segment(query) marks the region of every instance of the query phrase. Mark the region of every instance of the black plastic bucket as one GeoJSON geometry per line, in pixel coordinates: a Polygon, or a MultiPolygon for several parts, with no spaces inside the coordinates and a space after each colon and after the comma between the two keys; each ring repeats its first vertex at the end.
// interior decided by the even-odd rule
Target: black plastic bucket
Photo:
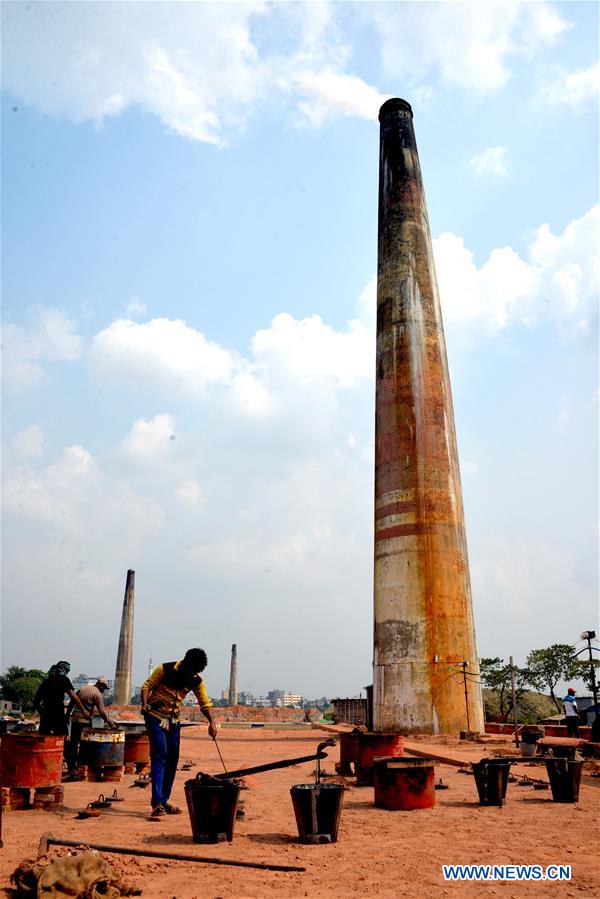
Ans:
{"type": "Polygon", "coordinates": [[[547,772],[549,777],[553,800],[562,803],[574,803],[578,801],[583,761],[560,758],[549,758],[545,760],[547,772]]]}
{"type": "Polygon", "coordinates": [[[527,744],[535,744],[540,738],[544,736],[543,732],[538,730],[534,730],[528,731],[524,730],[520,735],[521,742],[527,744]]]}
{"type": "Polygon", "coordinates": [[[239,783],[233,781],[216,779],[204,774],[198,776],[185,782],[185,793],[194,841],[200,843],[216,843],[224,841],[232,842],[240,789],[239,783]]]}
{"type": "Polygon", "coordinates": [[[503,806],[506,795],[511,762],[501,759],[483,759],[477,763],[471,763],[479,796],[479,804],[483,806],[503,806]]]}
{"type": "Polygon", "coordinates": [[[309,844],[332,843],[337,842],[339,823],[343,800],[343,787],[339,784],[299,784],[291,787],[290,791],[299,834],[300,842],[309,844]]]}

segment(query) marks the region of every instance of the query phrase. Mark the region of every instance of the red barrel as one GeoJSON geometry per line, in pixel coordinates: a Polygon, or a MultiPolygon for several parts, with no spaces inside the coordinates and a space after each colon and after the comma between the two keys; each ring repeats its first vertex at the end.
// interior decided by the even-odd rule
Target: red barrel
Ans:
{"type": "Polygon", "coordinates": [[[141,763],[147,763],[150,758],[150,752],[148,735],[144,733],[139,734],[126,732],[125,737],[124,764],[141,763]]]}
{"type": "Polygon", "coordinates": [[[433,807],[435,803],[435,759],[389,758],[376,758],[373,763],[375,788],[374,803],[376,807],[391,810],[410,810],[433,807]]]}
{"type": "Polygon", "coordinates": [[[2,736],[0,746],[0,784],[6,787],[29,788],[57,786],[61,783],[64,737],[40,735],[36,733],[7,733],[2,736]]]}
{"type": "Polygon", "coordinates": [[[373,786],[373,758],[378,757],[396,757],[403,756],[403,739],[401,735],[380,733],[361,733],[359,737],[358,758],[355,764],[357,777],[356,786],[373,786]]]}
{"type": "Polygon", "coordinates": [[[358,757],[359,742],[360,732],[350,732],[340,734],[340,762],[335,766],[337,773],[344,775],[348,775],[352,774],[352,765],[356,764],[358,757]]]}

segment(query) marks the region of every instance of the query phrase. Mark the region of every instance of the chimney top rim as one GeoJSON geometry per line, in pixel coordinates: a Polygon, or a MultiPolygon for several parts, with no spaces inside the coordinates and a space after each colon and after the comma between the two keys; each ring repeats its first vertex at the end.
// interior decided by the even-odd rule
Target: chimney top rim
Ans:
{"type": "Polygon", "coordinates": [[[391,115],[399,111],[408,112],[412,119],[413,113],[411,105],[406,100],[399,98],[391,98],[384,102],[384,103],[380,108],[378,117],[380,122],[391,115]]]}

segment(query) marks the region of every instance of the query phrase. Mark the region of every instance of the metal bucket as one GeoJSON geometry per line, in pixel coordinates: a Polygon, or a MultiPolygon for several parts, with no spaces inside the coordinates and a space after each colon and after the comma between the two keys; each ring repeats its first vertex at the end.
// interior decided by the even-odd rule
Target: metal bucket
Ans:
{"type": "Polygon", "coordinates": [[[435,759],[389,757],[389,758],[374,758],[374,805],[387,810],[409,810],[431,808],[435,805],[435,759]]]}
{"type": "Polygon", "coordinates": [[[479,804],[483,806],[503,806],[506,795],[511,762],[501,759],[483,759],[477,763],[471,763],[479,796],[479,804]]]}
{"type": "Polygon", "coordinates": [[[532,743],[522,741],[521,746],[521,756],[528,758],[535,757],[537,750],[537,746],[536,742],[530,742],[532,743]]]}
{"type": "Polygon", "coordinates": [[[61,783],[64,736],[40,735],[36,733],[7,733],[1,736],[0,753],[0,782],[2,786],[21,788],[51,787],[61,783]]]}
{"type": "Polygon", "coordinates": [[[186,781],[184,786],[186,799],[194,841],[200,843],[216,843],[224,841],[232,842],[240,789],[239,783],[231,780],[221,780],[199,773],[196,778],[186,781]]]}
{"type": "Polygon", "coordinates": [[[79,754],[79,763],[94,768],[124,766],[125,741],[125,733],[121,731],[110,730],[102,728],[92,728],[82,731],[79,754]]]}
{"type": "Polygon", "coordinates": [[[339,823],[343,800],[343,787],[338,784],[319,784],[300,784],[291,787],[290,791],[301,843],[310,844],[332,843],[337,842],[339,823]]]}
{"type": "Polygon", "coordinates": [[[545,759],[547,772],[549,777],[553,800],[562,803],[574,803],[578,801],[583,761],[560,758],[545,759]]]}
{"type": "Polygon", "coordinates": [[[537,741],[544,736],[543,732],[538,730],[525,730],[520,734],[521,744],[521,755],[524,757],[535,757],[537,750],[537,741]]]}

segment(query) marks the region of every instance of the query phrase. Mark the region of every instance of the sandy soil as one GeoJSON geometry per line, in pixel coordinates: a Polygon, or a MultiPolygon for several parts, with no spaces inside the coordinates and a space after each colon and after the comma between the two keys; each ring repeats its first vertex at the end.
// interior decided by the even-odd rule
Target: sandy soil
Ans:
{"type": "MultiPolygon", "coordinates": [[[[29,811],[4,814],[1,887],[7,890],[10,872],[26,857],[35,857],[40,836],[47,831],[58,837],[225,858],[306,866],[305,873],[285,873],[177,862],[165,862],[106,855],[107,861],[118,861],[118,869],[143,888],[143,897],[176,897],[180,899],[234,897],[294,899],[298,897],[381,897],[387,899],[451,896],[560,897],[598,894],[600,867],[594,847],[598,842],[597,823],[600,789],[582,785],[579,805],[553,804],[550,793],[510,785],[507,804],[502,808],[479,808],[473,778],[459,774],[456,768],[441,764],[436,771],[450,787],[437,795],[436,808],[410,812],[388,812],[373,807],[373,789],[351,787],[345,794],[338,844],[305,847],[299,843],[289,792],[290,785],[312,781],[314,762],[299,766],[252,776],[243,797],[246,815],[237,821],[233,843],[204,846],[193,843],[182,788],[188,772],[178,772],[173,798],[184,810],[183,815],[148,821],[149,789],[134,788],[129,775],[116,786],[125,799],[98,818],[81,821],[74,814],[99,794],[102,784],[76,783],[65,785],[65,809],[60,812],[29,811]],[[569,884],[523,882],[449,883],[442,880],[441,863],[572,864],[574,877],[569,884]]],[[[227,766],[232,769],[311,753],[327,734],[317,731],[222,730],[218,739],[227,766]]],[[[217,774],[221,769],[215,746],[203,726],[183,731],[181,759],[193,759],[197,769],[217,774]]],[[[419,748],[431,746],[448,755],[477,759],[495,752],[495,744],[465,748],[452,739],[419,742],[419,748]]],[[[339,751],[336,746],[322,766],[331,774],[339,751]]],[[[535,776],[539,771],[522,767],[518,770],[535,776]]]]}

